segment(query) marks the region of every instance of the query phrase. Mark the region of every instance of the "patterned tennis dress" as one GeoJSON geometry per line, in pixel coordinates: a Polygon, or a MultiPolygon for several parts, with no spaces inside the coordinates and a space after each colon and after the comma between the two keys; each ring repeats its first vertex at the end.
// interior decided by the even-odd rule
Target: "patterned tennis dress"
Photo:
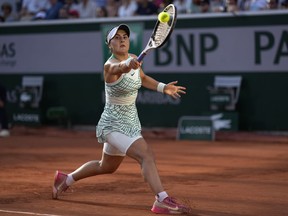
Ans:
{"type": "Polygon", "coordinates": [[[109,133],[114,132],[119,132],[124,134],[130,137],[133,137],[141,135],[141,125],[139,120],[138,113],[136,107],[136,99],[138,94],[138,90],[141,86],[140,69],[134,70],[133,69],[128,73],[122,74],[118,80],[112,83],[105,83],[105,93],[106,101],[104,109],[100,119],[96,128],[96,135],[100,143],[106,142],[106,137],[109,133]]]}

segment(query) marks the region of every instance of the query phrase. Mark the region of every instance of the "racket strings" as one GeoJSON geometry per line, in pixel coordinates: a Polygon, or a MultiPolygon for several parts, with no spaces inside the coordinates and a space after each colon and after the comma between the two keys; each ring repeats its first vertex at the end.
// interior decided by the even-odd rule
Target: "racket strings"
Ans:
{"type": "Polygon", "coordinates": [[[169,29],[170,29],[168,25],[166,24],[164,24],[160,23],[157,29],[155,36],[155,42],[157,46],[161,44],[165,39],[166,37],[169,33],[169,29]]]}
{"type": "Polygon", "coordinates": [[[158,26],[157,31],[155,33],[154,37],[155,43],[157,46],[163,43],[165,40],[167,36],[170,32],[171,26],[170,26],[166,23],[160,23],[158,26]]]}
{"type": "Polygon", "coordinates": [[[169,8],[165,11],[170,14],[171,19],[172,20],[167,23],[162,23],[160,22],[155,33],[154,37],[154,41],[156,46],[160,46],[165,40],[167,36],[168,36],[170,32],[172,27],[173,27],[172,22],[173,24],[175,16],[175,12],[172,7],[169,8]]]}

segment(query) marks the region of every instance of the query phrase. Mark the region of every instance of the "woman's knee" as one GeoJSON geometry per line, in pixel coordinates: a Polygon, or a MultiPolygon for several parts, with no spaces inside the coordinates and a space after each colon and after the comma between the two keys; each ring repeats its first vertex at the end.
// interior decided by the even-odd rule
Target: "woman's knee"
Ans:
{"type": "Polygon", "coordinates": [[[126,153],[128,156],[136,160],[137,161],[141,164],[145,161],[146,162],[154,162],[154,155],[151,148],[148,146],[144,139],[139,139],[134,143],[132,144],[126,153]]]}
{"type": "Polygon", "coordinates": [[[102,161],[100,161],[100,165],[102,173],[105,174],[111,174],[115,172],[118,168],[120,164],[116,163],[118,164],[114,163],[106,163],[102,161]]]}
{"type": "Polygon", "coordinates": [[[111,174],[115,172],[116,172],[116,171],[118,167],[107,167],[104,169],[104,173],[107,174],[111,174]]]}
{"type": "Polygon", "coordinates": [[[121,163],[123,159],[123,157],[113,157],[105,155],[105,157],[100,161],[99,161],[102,173],[105,174],[111,174],[115,172],[117,170],[121,163]]]}
{"type": "Polygon", "coordinates": [[[143,153],[139,155],[139,159],[138,160],[140,164],[147,163],[155,163],[155,160],[153,152],[149,150],[148,150],[144,152],[141,152],[143,153]]]}

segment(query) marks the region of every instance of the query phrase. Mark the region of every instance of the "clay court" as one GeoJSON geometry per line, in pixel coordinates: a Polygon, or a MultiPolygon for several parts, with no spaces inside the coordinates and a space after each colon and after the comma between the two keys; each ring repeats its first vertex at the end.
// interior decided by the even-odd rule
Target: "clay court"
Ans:
{"type": "MultiPolygon", "coordinates": [[[[288,214],[288,137],[262,134],[240,133],[217,134],[216,141],[175,141],[173,130],[165,132],[146,131],[142,133],[154,150],[158,167],[163,183],[169,194],[189,203],[193,210],[191,215],[198,216],[284,216],[288,214]]],[[[51,188],[55,170],[70,172],[87,161],[101,158],[102,146],[98,144],[93,131],[69,131],[60,129],[46,128],[39,129],[13,128],[11,137],[0,139],[0,215],[11,216],[16,215],[65,216],[143,216],[155,215],[150,212],[154,199],[147,185],[141,177],[139,165],[127,157],[116,173],[109,175],[93,177],[78,182],[58,200],[51,200],[51,188]]]]}

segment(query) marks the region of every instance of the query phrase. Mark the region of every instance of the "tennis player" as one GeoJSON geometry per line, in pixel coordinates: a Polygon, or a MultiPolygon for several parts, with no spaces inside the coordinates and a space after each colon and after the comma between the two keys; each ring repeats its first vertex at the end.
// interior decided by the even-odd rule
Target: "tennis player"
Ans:
{"type": "Polygon", "coordinates": [[[166,84],[157,81],[144,73],[141,67],[141,62],[137,62],[137,56],[128,52],[130,44],[129,36],[131,31],[127,25],[122,24],[109,30],[106,37],[106,43],[112,54],[104,65],[104,73],[106,102],[103,112],[96,128],[96,133],[99,143],[103,143],[103,151],[101,160],[89,161],[68,175],[59,171],[56,171],[53,187],[53,198],[57,199],[59,195],[75,182],[88,177],[115,172],[123,160],[126,155],[136,160],[141,166],[142,175],[149,185],[156,198],[151,210],[152,212],[160,214],[172,214],[187,213],[188,209],[185,205],[179,203],[173,198],[171,198],[163,188],[154,159],[152,150],[141,134],[141,127],[136,107],[136,98],[138,93],[138,89],[143,86],[149,89],[169,95],[175,98],[179,98],[181,94],[185,94],[185,87],[176,85],[177,80],[166,84]]]}

